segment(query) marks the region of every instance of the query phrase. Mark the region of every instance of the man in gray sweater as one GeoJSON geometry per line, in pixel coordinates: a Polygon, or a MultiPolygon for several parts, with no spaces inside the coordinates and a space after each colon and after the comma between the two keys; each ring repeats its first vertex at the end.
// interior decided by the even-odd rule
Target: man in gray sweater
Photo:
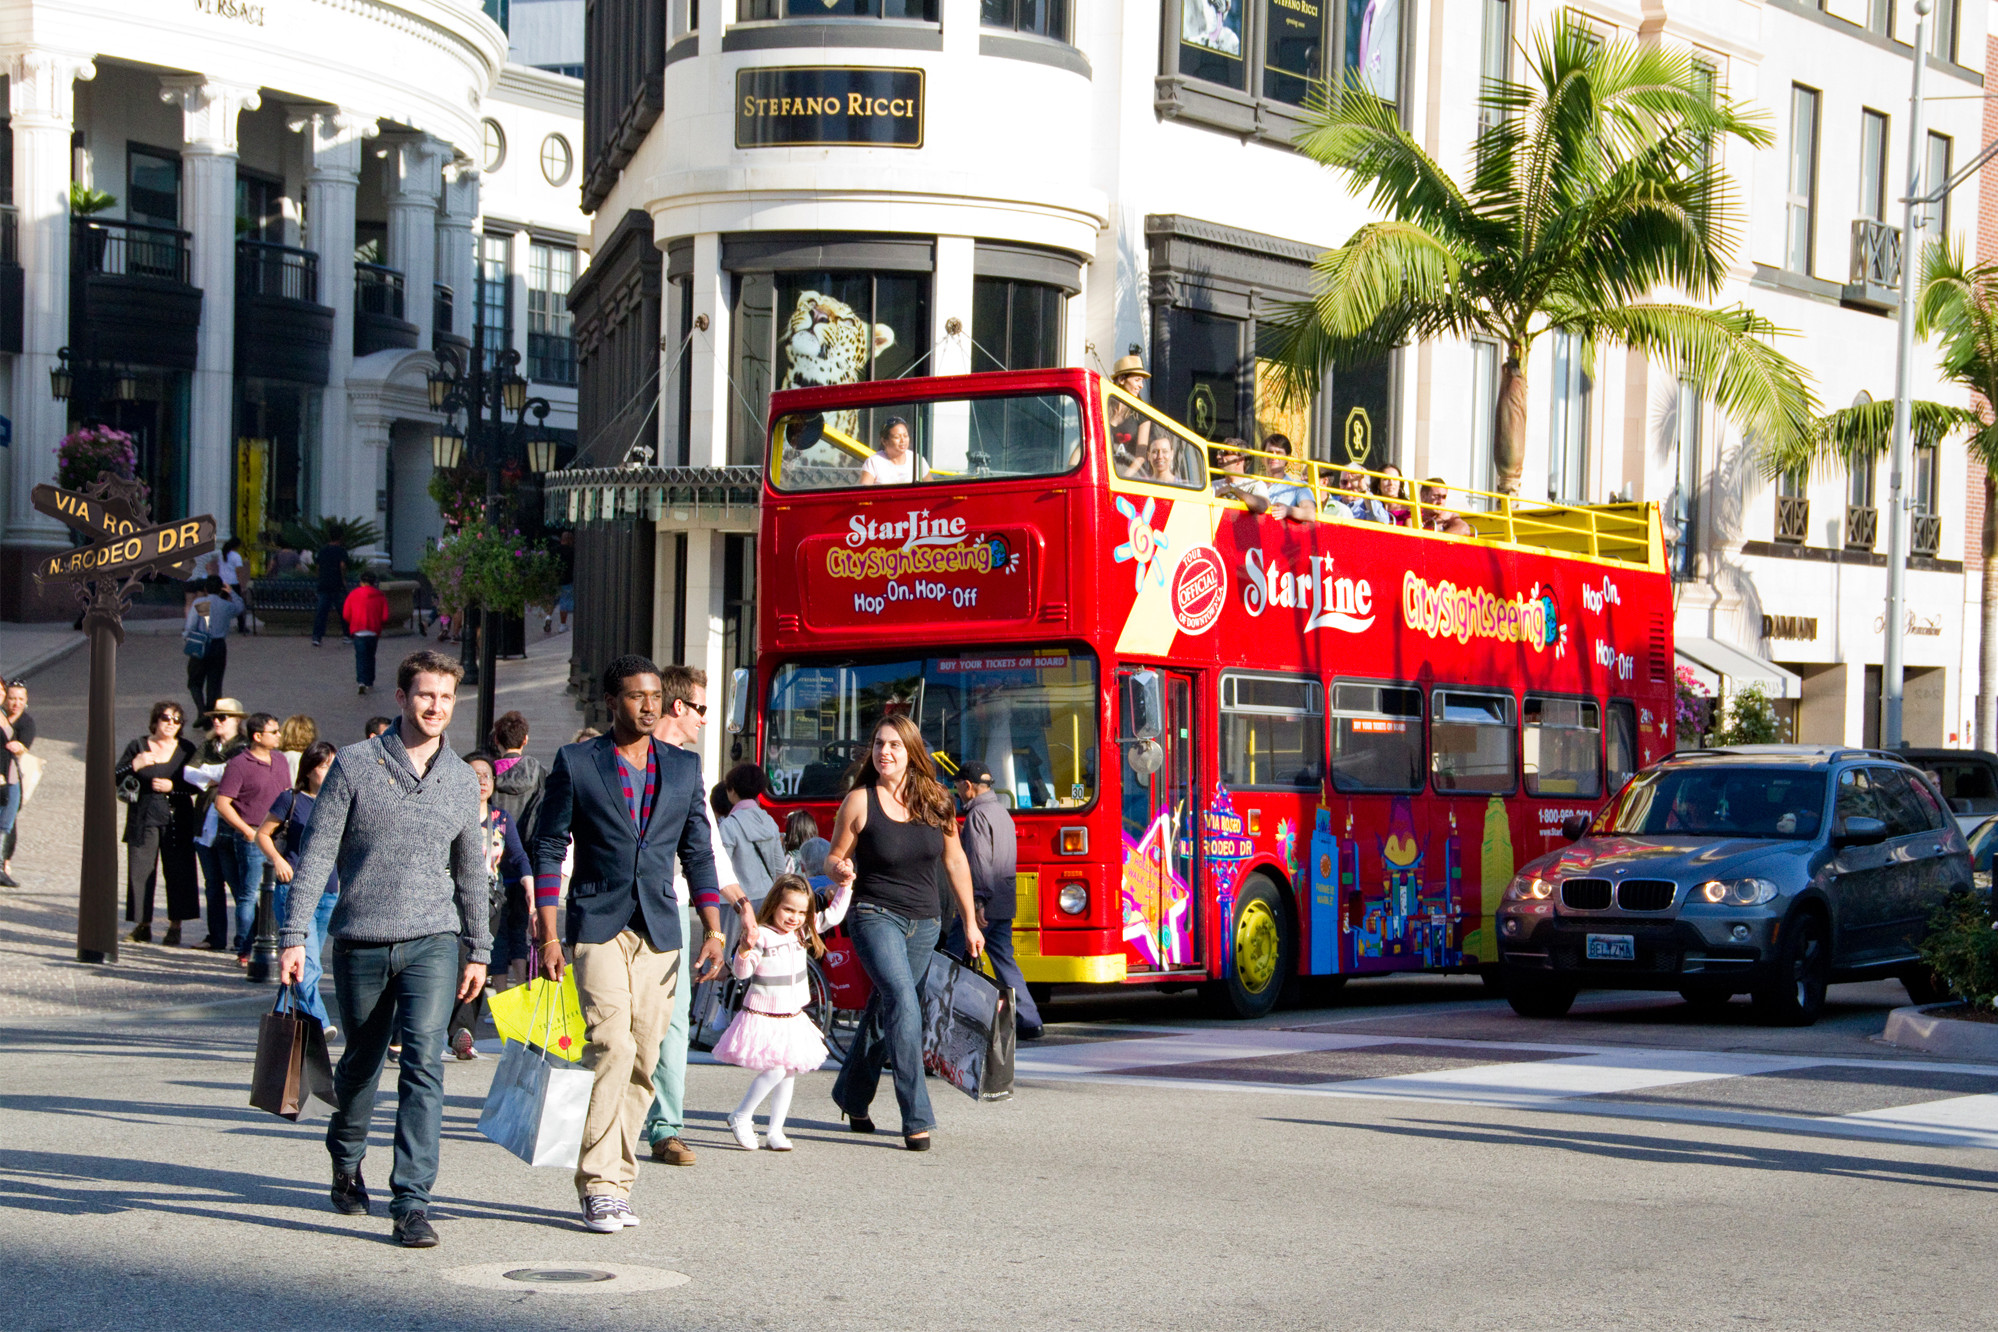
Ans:
{"type": "Polygon", "coordinates": [[[490,954],[488,887],[477,780],[470,767],[443,743],[462,670],[457,660],[424,650],[404,659],[398,670],[396,699],[402,716],[383,734],[339,751],[321,788],[279,939],[281,984],[299,980],[313,913],[330,875],[337,870],[342,889],[330,922],[336,997],[348,1044],[334,1074],[336,1105],[325,1137],[333,1165],[332,1202],[339,1213],[366,1214],[370,1201],[360,1173],[378,1083],[390,1043],[401,1042],[391,1205],[395,1239],[406,1247],[432,1247],[439,1239],[426,1214],[438,1166],[442,1111],[442,1057],[452,1003],[481,993],[490,954]]]}

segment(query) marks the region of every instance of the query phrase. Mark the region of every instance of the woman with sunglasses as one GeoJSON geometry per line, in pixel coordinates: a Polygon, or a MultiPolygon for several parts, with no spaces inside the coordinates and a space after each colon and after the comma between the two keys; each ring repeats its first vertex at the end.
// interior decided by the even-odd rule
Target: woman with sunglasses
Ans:
{"type": "Polygon", "coordinates": [[[164,868],[169,924],[162,941],[165,946],[179,946],[182,922],[200,916],[200,900],[196,877],[194,798],[198,790],[186,780],[185,768],[198,751],[183,735],[184,712],[178,704],[161,700],[151,708],[148,733],[126,745],[115,771],[121,797],[129,803],[123,840],[128,848],[128,885],[125,918],[136,923],[128,938],[138,943],[151,943],[155,892],[160,868],[164,868]]]}

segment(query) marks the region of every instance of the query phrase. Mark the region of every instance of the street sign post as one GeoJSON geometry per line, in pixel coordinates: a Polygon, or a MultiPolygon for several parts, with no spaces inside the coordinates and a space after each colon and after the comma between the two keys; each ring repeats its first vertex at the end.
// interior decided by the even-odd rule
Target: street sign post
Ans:
{"type": "Polygon", "coordinates": [[[206,515],[159,526],[149,526],[149,508],[142,483],[106,472],[79,493],[39,484],[31,493],[33,508],[98,541],[44,558],[34,569],[38,580],[73,582],[85,607],[84,624],[90,636],[91,657],[87,720],[85,793],[77,933],[77,960],[90,964],[118,959],[118,845],[115,755],[116,652],[123,638],[122,616],[140,579],[148,573],[181,573],[194,557],[214,548],[215,525],[206,515]]]}

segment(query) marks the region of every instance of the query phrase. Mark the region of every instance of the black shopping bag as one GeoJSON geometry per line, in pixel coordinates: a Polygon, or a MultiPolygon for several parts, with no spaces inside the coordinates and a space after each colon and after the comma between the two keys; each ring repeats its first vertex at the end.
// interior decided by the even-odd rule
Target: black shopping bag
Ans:
{"type": "Polygon", "coordinates": [[[940,950],[933,954],[921,985],[924,1013],[924,1066],[976,1100],[997,1100],[1011,1097],[1013,1086],[1016,1036],[1014,992],[940,950]]]}
{"type": "Polygon", "coordinates": [[[318,1021],[299,1009],[292,986],[283,986],[273,1010],[261,1018],[249,1104],[295,1122],[301,1116],[310,1098],[316,1097],[330,1105],[334,1103],[331,1067],[322,1027],[318,1021]]]}

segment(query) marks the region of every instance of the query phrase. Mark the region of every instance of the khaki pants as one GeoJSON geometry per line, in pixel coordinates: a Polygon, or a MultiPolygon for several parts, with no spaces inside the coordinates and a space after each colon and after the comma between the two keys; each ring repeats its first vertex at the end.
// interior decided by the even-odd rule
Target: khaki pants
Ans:
{"type": "Polygon", "coordinates": [[[637,1170],[637,1141],[653,1096],[652,1077],[662,1041],[671,1018],[679,970],[679,950],[662,951],[628,928],[606,943],[577,945],[573,960],[577,989],[587,1028],[587,1046],[582,1063],[595,1074],[575,1180],[579,1195],[604,1194],[628,1198],[637,1170]]]}

